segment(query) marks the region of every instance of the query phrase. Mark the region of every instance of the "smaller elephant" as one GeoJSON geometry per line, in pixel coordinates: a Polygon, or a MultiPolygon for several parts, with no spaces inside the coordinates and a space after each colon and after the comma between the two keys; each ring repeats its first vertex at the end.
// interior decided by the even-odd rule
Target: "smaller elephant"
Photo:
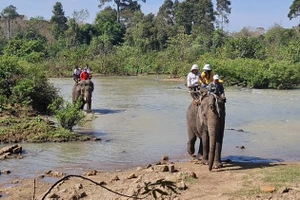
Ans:
{"type": "Polygon", "coordinates": [[[81,103],[80,109],[83,109],[85,104],[87,104],[87,112],[90,113],[91,111],[92,97],[92,93],[94,89],[94,83],[90,80],[84,80],[74,84],[72,91],[72,99],[73,103],[74,103],[79,100],[80,100],[82,104],[81,103]]]}

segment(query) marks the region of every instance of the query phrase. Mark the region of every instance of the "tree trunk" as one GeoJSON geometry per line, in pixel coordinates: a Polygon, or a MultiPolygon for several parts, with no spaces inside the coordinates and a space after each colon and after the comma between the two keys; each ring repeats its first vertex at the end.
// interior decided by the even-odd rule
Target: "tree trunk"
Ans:
{"type": "Polygon", "coordinates": [[[118,1],[117,6],[117,22],[120,23],[120,1],[118,1]]]}
{"type": "Polygon", "coordinates": [[[9,40],[11,35],[11,29],[10,24],[11,26],[10,21],[10,20],[11,19],[7,18],[7,40],[9,40]]]}

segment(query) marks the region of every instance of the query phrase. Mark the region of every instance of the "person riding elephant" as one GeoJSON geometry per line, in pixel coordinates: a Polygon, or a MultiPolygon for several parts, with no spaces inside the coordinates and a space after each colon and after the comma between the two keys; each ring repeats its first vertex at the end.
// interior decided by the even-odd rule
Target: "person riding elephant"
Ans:
{"type": "Polygon", "coordinates": [[[77,102],[79,100],[81,103],[80,109],[83,109],[85,104],[87,104],[87,112],[90,113],[91,111],[92,97],[92,93],[94,90],[94,83],[90,80],[85,80],[81,81],[77,84],[74,85],[72,91],[72,99],[73,103],[77,102]]]}
{"type": "Polygon", "coordinates": [[[218,76],[217,74],[213,76],[213,82],[208,85],[208,90],[209,94],[212,94],[222,98],[225,102],[226,101],[225,92],[224,88],[222,84],[221,82],[220,84],[219,74],[218,76]]]}
{"type": "Polygon", "coordinates": [[[207,92],[201,97],[201,103],[197,106],[192,103],[189,105],[186,116],[187,120],[188,142],[187,146],[187,150],[190,155],[193,155],[195,151],[195,147],[194,147],[197,137],[200,138],[200,144],[198,154],[202,159],[202,164],[209,164],[209,170],[212,170],[212,168],[217,168],[221,167],[221,154],[224,134],[225,122],[225,103],[223,99],[215,95],[211,95],[207,92]]]}
{"type": "MultiPolygon", "coordinates": [[[[207,86],[211,83],[213,82],[213,77],[215,74],[212,69],[211,65],[209,64],[205,64],[203,68],[203,72],[201,74],[199,78],[199,83],[200,81],[201,86],[207,86]]],[[[221,83],[223,82],[220,78],[219,81],[221,83]]]]}
{"type": "Polygon", "coordinates": [[[200,75],[199,70],[199,66],[197,64],[193,64],[190,70],[190,71],[187,76],[187,88],[189,89],[191,96],[193,99],[197,99],[199,96],[197,92],[197,91],[199,84],[199,77],[200,75]]]}

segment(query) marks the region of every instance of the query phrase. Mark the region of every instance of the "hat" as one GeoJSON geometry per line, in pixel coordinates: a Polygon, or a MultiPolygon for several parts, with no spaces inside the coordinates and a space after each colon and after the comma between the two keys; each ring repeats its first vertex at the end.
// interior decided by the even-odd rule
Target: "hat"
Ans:
{"type": "Polygon", "coordinates": [[[199,66],[197,64],[193,64],[190,71],[194,70],[196,70],[194,69],[199,70],[199,66]]]}
{"type": "Polygon", "coordinates": [[[208,71],[213,69],[211,68],[210,64],[205,64],[203,68],[203,70],[208,70],[208,71]]]}
{"type": "Polygon", "coordinates": [[[218,76],[217,74],[213,76],[213,80],[219,80],[219,74],[218,76]]]}

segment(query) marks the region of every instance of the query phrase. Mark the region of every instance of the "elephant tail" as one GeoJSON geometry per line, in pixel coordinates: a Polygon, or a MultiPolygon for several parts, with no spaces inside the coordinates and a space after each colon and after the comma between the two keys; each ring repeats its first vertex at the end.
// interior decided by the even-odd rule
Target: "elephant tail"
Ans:
{"type": "Polygon", "coordinates": [[[209,151],[209,171],[211,171],[213,167],[214,159],[215,155],[216,143],[216,139],[214,137],[210,137],[209,148],[210,148],[209,151]]]}

